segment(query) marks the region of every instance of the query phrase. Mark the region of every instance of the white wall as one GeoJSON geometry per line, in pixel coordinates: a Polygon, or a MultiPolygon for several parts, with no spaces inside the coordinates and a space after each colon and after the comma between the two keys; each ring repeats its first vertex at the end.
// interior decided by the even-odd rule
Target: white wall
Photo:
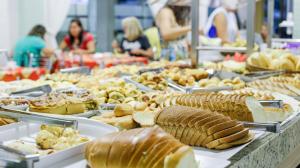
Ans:
{"type": "Polygon", "coordinates": [[[17,0],[18,2],[18,14],[20,19],[19,20],[19,34],[17,35],[21,36],[21,37],[26,35],[34,25],[39,24],[43,24],[44,16],[44,1],[46,0],[17,0]]]}
{"type": "Polygon", "coordinates": [[[1,0],[0,11],[0,49],[7,49],[12,50],[17,40],[27,35],[30,30],[34,25],[39,24],[43,24],[51,32],[56,33],[57,28],[60,23],[64,18],[69,8],[70,0],[9,0],[1,0]]]}
{"type": "Polygon", "coordinates": [[[17,0],[1,0],[0,11],[0,49],[8,49],[10,50],[13,46],[16,40],[17,40],[19,36],[18,13],[18,9],[17,11],[18,5],[17,0]]]}

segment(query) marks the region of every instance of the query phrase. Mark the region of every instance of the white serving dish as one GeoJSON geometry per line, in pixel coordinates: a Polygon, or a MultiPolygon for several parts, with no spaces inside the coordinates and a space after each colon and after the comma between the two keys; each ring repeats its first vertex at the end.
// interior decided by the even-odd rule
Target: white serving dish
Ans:
{"type": "MultiPolygon", "coordinates": [[[[0,128],[0,141],[2,141],[4,145],[10,142],[17,140],[26,140],[26,142],[31,141],[35,141],[34,139],[35,135],[39,132],[40,128],[40,124],[23,122],[18,123],[9,125],[4,129],[0,128]]],[[[35,162],[33,168],[39,168],[50,167],[54,164],[59,163],[74,157],[82,155],[83,156],[86,143],[84,143],[79,145],[60,151],[47,155],[39,157],[39,161],[35,162]]],[[[100,123],[101,122],[91,121],[92,120],[78,118],[78,129],[81,135],[87,137],[91,140],[98,138],[106,134],[119,131],[118,129],[112,126],[100,123]]]]}

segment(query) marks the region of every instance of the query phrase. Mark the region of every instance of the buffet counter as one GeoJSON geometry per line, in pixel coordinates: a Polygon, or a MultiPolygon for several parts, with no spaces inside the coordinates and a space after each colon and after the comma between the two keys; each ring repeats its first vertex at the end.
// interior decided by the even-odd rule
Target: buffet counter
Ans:
{"type": "Polygon", "coordinates": [[[276,134],[277,133],[266,133],[262,138],[258,139],[251,143],[246,147],[230,159],[231,163],[228,167],[232,168],[241,167],[245,168],[247,167],[251,168],[258,167],[262,168],[263,167],[297,167],[300,163],[300,157],[299,153],[297,155],[297,151],[299,152],[300,148],[300,132],[299,134],[300,126],[300,116],[296,116],[294,120],[287,124],[283,127],[281,132],[276,134]]]}

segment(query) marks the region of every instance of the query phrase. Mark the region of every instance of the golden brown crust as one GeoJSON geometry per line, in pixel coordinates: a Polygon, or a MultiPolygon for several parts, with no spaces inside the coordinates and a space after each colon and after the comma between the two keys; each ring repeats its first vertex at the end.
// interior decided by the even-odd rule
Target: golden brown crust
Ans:
{"type": "MultiPolygon", "coordinates": [[[[88,163],[91,168],[106,167],[114,167],[118,168],[129,167],[163,167],[166,158],[173,153],[178,153],[182,147],[185,147],[185,145],[181,143],[169,134],[165,132],[159,127],[155,126],[156,127],[134,129],[110,134],[103,137],[97,140],[91,142],[87,144],[85,152],[85,158],[87,159],[88,163]]],[[[187,146],[187,148],[191,148],[187,146]]]]}
{"type": "Polygon", "coordinates": [[[183,143],[194,146],[200,146],[210,148],[216,148],[220,146],[219,148],[225,148],[227,143],[234,142],[245,137],[249,134],[249,130],[244,128],[243,126],[236,121],[219,113],[213,112],[208,112],[191,107],[181,106],[171,106],[160,111],[159,116],[155,121],[161,127],[183,143]]]}
{"type": "Polygon", "coordinates": [[[248,121],[253,122],[253,117],[251,117],[252,113],[247,106],[246,101],[247,96],[242,94],[225,94],[227,95],[220,93],[202,93],[200,94],[188,94],[180,96],[177,99],[177,105],[192,107],[191,104],[196,104],[196,107],[208,111],[215,111],[224,115],[240,121],[248,121]],[[191,102],[188,100],[192,100],[192,103],[188,103],[191,102]]]}

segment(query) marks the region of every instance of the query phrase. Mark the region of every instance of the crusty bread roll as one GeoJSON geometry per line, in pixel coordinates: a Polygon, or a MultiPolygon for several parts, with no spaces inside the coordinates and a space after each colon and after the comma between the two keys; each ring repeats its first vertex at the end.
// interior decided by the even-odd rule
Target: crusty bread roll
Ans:
{"type": "Polygon", "coordinates": [[[127,104],[117,104],[115,107],[114,112],[116,117],[120,117],[128,115],[131,115],[134,111],[134,109],[131,105],[127,104]]]}
{"type": "Polygon", "coordinates": [[[297,65],[298,61],[298,58],[290,53],[288,53],[283,56],[281,57],[289,60],[295,65],[297,65]]]}
{"type": "Polygon", "coordinates": [[[91,168],[129,168],[133,167],[148,168],[187,168],[185,167],[194,168],[198,167],[195,160],[192,148],[183,144],[157,126],[154,127],[134,129],[110,134],[87,144],[85,151],[85,157],[88,163],[91,168]]]}
{"type": "Polygon", "coordinates": [[[219,113],[201,110],[192,107],[178,106],[171,106],[164,109],[157,115],[155,120],[156,124],[160,126],[183,143],[194,146],[200,146],[212,149],[224,149],[229,148],[233,146],[243,144],[250,141],[253,137],[253,135],[249,133],[248,129],[243,127],[243,125],[234,120],[219,113]]]}
{"type": "Polygon", "coordinates": [[[246,95],[240,94],[234,94],[212,93],[202,93],[200,94],[188,94],[177,97],[177,105],[189,106],[190,107],[195,107],[206,110],[215,111],[227,116],[231,117],[232,119],[236,119],[240,121],[265,121],[266,118],[263,115],[263,108],[255,98],[246,95]]]}
{"type": "Polygon", "coordinates": [[[265,54],[256,52],[257,53],[253,53],[249,58],[249,62],[250,64],[258,66],[264,68],[269,68],[271,61],[271,59],[267,56],[265,54]]]}
{"type": "Polygon", "coordinates": [[[276,70],[288,70],[292,71],[295,70],[296,65],[289,59],[285,58],[281,58],[277,59],[274,59],[271,63],[271,64],[270,68],[276,70]]]}

